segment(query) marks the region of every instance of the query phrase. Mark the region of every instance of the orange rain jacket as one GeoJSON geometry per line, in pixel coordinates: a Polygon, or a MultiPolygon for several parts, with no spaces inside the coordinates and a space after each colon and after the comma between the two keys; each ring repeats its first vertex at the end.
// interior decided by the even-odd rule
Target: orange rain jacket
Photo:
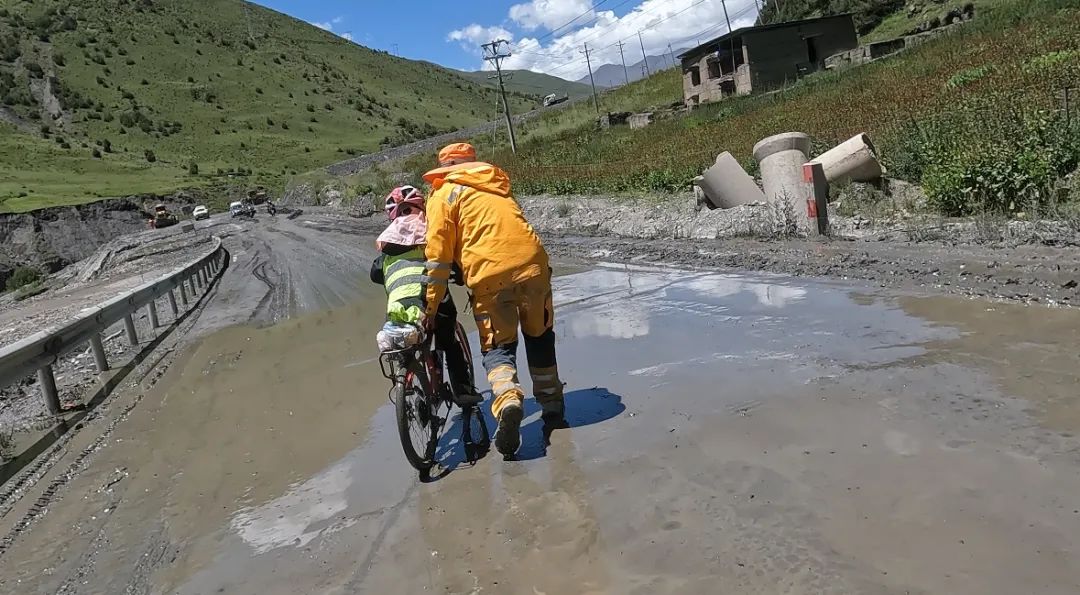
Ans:
{"type": "Polygon", "coordinates": [[[429,172],[424,178],[434,186],[426,206],[428,226],[426,251],[428,283],[426,296],[427,316],[433,317],[446,291],[453,263],[458,263],[464,274],[465,284],[477,295],[491,295],[504,288],[549,272],[549,259],[540,239],[526,219],[511,193],[509,177],[502,169],[487,163],[471,162],[429,172]]]}

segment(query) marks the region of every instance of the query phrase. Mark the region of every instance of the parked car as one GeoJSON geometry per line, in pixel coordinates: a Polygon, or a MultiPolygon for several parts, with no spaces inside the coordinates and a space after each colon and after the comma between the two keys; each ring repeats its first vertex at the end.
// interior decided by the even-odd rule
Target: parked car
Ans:
{"type": "Polygon", "coordinates": [[[194,208],[192,212],[192,218],[197,221],[204,219],[209,219],[210,215],[209,211],[207,207],[202,205],[199,205],[194,208]]]}
{"type": "Polygon", "coordinates": [[[229,208],[231,217],[249,217],[254,218],[255,214],[255,210],[253,206],[247,203],[240,201],[235,201],[231,203],[229,208]]]}

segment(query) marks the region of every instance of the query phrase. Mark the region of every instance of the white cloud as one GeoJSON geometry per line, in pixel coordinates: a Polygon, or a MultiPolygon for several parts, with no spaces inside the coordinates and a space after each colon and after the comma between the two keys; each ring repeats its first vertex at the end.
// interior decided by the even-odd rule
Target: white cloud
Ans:
{"type": "Polygon", "coordinates": [[[329,32],[334,33],[344,39],[350,41],[354,41],[354,35],[350,32],[346,32],[338,33],[333,30],[333,25],[343,22],[344,18],[342,17],[336,17],[329,22],[311,22],[312,25],[329,32]]]}
{"type": "Polygon", "coordinates": [[[532,0],[528,3],[513,5],[509,11],[509,17],[527,30],[533,30],[543,27],[549,30],[554,30],[568,23],[567,30],[571,30],[580,24],[588,23],[595,13],[592,7],[592,0],[532,0]]]}
{"type": "MultiPolygon", "coordinates": [[[[727,33],[722,0],[645,0],[625,15],[618,16],[612,11],[597,11],[593,17],[581,18],[576,24],[588,25],[574,30],[572,25],[551,38],[535,35],[519,39],[511,45],[514,54],[503,63],[507,69],[524,69],[547,73],[569,80],[576,80],[588,75],[588,70],[581,50],[586,42],[589,47],[594,69],[604,64],[621,64],[617,42],[624,40],[627,45],[624,49],[627,65],[638,63],[642,58],[638,35],[641,30],[646,53],[653,56],[667,53],[669,43],[676,51],[727,33]]],[[[452,41],[473,40],[469,33],[476,32],[477,45],[499,37],[514,40],[503,27],[487,27],[475,24],[452,33],[448,39],[452,41]],[[500,35],[480,34],[491,30],[498,30],[500,35]]],[[[735,29],[753,25],[757,14],[755,0],[727,0],[728,13],[735,29]]],[[[544,27],[557,27],[585,11],[584,7],[560,20],[544,27]]],[[[533,0],[530,4],[514,6],[537,6],[552,0],[533,0]]],[[[525,28],[533,21],[517,21],[511,8],[511,18],[525,28]]],[[[519,9],[517,17],[525,18],[519,9]]]]}
{"type": "Polygon", "coordinates": [[[447,36],[447,41],[459,42],[466,50],[475,52],[479,55],[480,51],[479,47],[481,44],[488,43],[497,39],[513,40],[514,35],[504,28],[497,26],[485,27],[478,24],[472,24],[464,28],[453,31],[447,36]]]}

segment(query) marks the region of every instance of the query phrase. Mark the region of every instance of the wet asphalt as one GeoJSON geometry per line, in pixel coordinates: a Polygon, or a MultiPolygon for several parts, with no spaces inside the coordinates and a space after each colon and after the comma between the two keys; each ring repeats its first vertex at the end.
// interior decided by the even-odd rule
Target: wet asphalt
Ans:
{"type": "Polygon", "coordinates": [[[232,234],[233,266],[195,335],[202,338],[178,359],[43,517],[14,543],[1,562],[0,591],[26,593],[949,593],[1080,593],[1080,403],[1075,390],[1080,369],[1080,312],[909,294],[785,277],[597,264],[555,278],[558,354],[567,392],[568,426],[545,443],[535,402],[527,402],[523,447],[516,462],[491,455],[469,466],[458,443],[449,439],[440,447],[441,474],[433,482],[421,483],[402,455],[372,336],[382,321],[382,290],[365,281],[371,250],[346,230],[301,217],[232,234]]]}

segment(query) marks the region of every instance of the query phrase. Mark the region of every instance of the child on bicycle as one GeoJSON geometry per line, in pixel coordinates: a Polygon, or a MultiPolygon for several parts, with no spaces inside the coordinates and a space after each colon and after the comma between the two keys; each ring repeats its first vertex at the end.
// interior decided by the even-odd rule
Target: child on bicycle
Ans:
{"type": "MultiPolygon", "coordinates": [[[[380,254],[373,262],[370,274],[372,282],[385,286],[388,295],[387,322],[378,335],[379,348],[384,351],[404,348],[418,343],[424,327],[425,265],[425,247],[427,226],[424,196],[413,186],[402,186],[393,190],[386,198],[385,208],[390,224],[377,239],[376,246],[380,254]]],[[[457,309],[450,295],[447,291],[446,296],[439,305],[435,327],[435,346],[444,354],[452,387],[459,405],[466,406],[480,403],[482,398],[474,386],[464,352],[456,336],[457,309]]],[[[460,283],[460,271],[456,271],[455,282],[460,283]]]]}

